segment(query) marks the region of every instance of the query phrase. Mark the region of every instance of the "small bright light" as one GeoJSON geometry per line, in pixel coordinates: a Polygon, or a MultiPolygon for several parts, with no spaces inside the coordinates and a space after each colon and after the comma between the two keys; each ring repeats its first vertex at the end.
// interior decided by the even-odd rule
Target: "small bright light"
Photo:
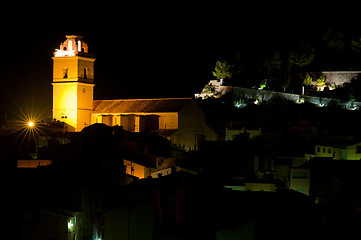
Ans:
{"type": "Polygon", "coordinates": [[[30,121],[26,124],[30,127],[33,127],[35,125],[33,121],[30,121]]]}
{"type": "Polygon", "coordinates": [[[71,229],[73,229],[71,228],[75,225],[73,223],[69,222],[68,224],[68,228],[71,229]]]}
{"type": "Polygon", "coordinates": [[[75,51],[73,50],[70,51],[69,49],[69,51],[65,50],[60,50],[56,49],[55,53],[55,57],[60,57],[71,56],[75,56],[75,51]]]}

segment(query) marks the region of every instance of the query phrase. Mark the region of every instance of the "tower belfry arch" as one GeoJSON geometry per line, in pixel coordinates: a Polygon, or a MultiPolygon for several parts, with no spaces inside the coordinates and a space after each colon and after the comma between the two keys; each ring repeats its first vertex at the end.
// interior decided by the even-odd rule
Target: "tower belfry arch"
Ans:
{"type": "Polygon", "coordinates": [[[73,35],[66,35],[66,39],[54,53],[53,60],[53,118],[61,121],[65,123],[67,127],[67,131],[80,131],[86,126],[91,124],[91,113],[93,109],[94,68],[94,62],[95,60],[94,55],[88,52],[88,45],[83,41],[81,36],[73,35]]]}

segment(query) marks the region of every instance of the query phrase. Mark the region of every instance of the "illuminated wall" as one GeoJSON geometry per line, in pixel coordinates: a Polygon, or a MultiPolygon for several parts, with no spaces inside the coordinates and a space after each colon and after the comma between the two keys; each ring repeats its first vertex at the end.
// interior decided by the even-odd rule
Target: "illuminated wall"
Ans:
{"type": "Polygon", "coordinates": [[[52,164],[52,160],[33,160],[26,159],[22,160],[18,160],[18,168],[34,168],[47,166],[52,164]]]}
{"type": "Polygon", "coordinates": [[[185,105],[177,112],[152,112],[146,113],[142,112],[126,113],[92,113],[92,123],[103,123],[112,126],[118,125],[123,126],[124,130],[136,132],[141,132],[147,130],[168,130],[171,142],[176,145],[182,147],[186,150],[197,150],[204,140],[209,141],[214,141],[218,139],[218,135],[206,123],[206,117],[204,113],[195,102],[190,102],[185,105]],[[152,122],[151,118],[155,121],[154,116],[157,116],[158,125],[158,129],[145,129],[144,124],[152,122]],[[149,120],[145,118],[149,116],[149,120]]]}
{"type": "Polygon", "coordinates": [[[150,174],[150,169],[146,167],[136,163],[124,159],[124,165],[126,169],[126,174],[137,177],[140,179],[148,177],[150,174]]]}
{"type": "MultiPolygon", "coordinates": [[[[111,126],[118,125],[123,126],[124,130],[137,132],[141,132],[145,130],[144,125],[150,122],[155,121],[154,117],[157,116],[158,126],[158,130],[170,130],[170,139],[172,143],[184,148],[186,150],[197,150],[204,140],[211,141],[217,140],[218,136],[206,123],[206,116],[196,103],[190,102],[182,107],[178,112],[156,112],[146,113],[142,112],[126,113],[92,113],[92,123],[103,123],[111,126]],[[149,120],[144,118],[149,117],[149,120]]],[[[157,130],[156,128],[151,130],[157,130]]]]}
{"type": "Polygon", "coordinates": [[[275,192],[276,190],[275,184],[271,183],[245,183],[245,187],[244,185],[245,191],[262,191],[271,192],[275,192]]]}
{"type": "Polygon", "coordinates": [[[68,131],[75,131],[77,124],[77,93],[76,95],[77,89],[77,83],[72,83],[53,83],[53,118],[60,121],[65,122],[68,128],[68,131]]]}
{"type": "Polygon", "coordinates": [[[86,126],[91,124],[91,116],[93,97],[93,86],[95,85],[85,83],[77,82],[68,82],[62,83],[56,82],[58,83],[53,83],[53,118],[65,122],[68,126],[68,131],[79,131],[86,126]]]}
{"type": "Polygon", "coordinates": [[[77,90],[77,127],[78,131],[91,124],[91,115],[93,104],[93,89],[94,85],[92,84],[82,83],[78,83],[77,90]]]}
{"type": "Polygon", "coordinates": [[[149,124],[151,117],[157,116],[157,120],[152,120],[158,122],[158,129],[178,129],[178,112],[163,112],[145,113],[141,113],[138,112],[134,113],[124,113],[102,114],[92,114],[91,124],[98,123],[103,123],[112,126],[118,125],[123,127],[125,130],[137,132],[141,132],[145,124],[149,124]]]}
{"type": "Polygon", "coordinates": [[[261,135],[261,128],[254,130],[256,129],[245,129],[244,127],[240,129],[234,129],[226,127],[226,140],[233,140],[235,136],[245,132],[249,134],[249,138],[251,139],[259,135],[261,135]]]}
{"type": "Polygon", "coordinates": [[[305,158],[307,162],[311,159],[315,157],[325,157],[332,158],[335,160],[361,160],[361,142],[352,145],[341,147],[320,146],[318,145],[315,146],[315,154],[305,154],[305,158]]]}
{"type": "Polygon", "coordinates": [[[184,148],[186,150],[198,150],[204,140],[209,141],[213,141],[217,140],[218,136],[206,123],[206,116],[196,103],[192,102],[183,107],[179,112],[178,129],[171,137],[171,141],[172,143],[184,148]]]}
{"type": "Polygon", "coordinates": [[[67,131],[80,131],[85,127],[91,124],[91,113],[93,109],[94,65],[95,58],[89,57],[87,51],[88,49],[86,44],[82,42],[81,37],[70,35],[64,43],[60,45],[60,50],[54,51],[53,64],[53,118],[66,123],[67,131]]]}
{"type": "Polygon", "coordinates": [[[353,145],[347,146],[347,147],[345,151],[346,153],[344,157],[347,159],[345,160],[361,160],[361,143],[358,143],[353,145]]]}
{"type": "Polygon", "coordinates": [[[160,116],[159,121],[159,129],[178,129],[178,113],[174,112],[169,112],[171,113],[157,113],[159,114],[156,114],[160,116]]]}
{"type": "MultiPolygon", "coordinates": [[[[214,97],[218,98],[222,96],[228,95],[232,97],[234,106],[238,108],[242,108],[246,106],[251,102],[257,104],[271,100],[272,98],[277,99],[277,98],[282,99],[288,100],[299,104],[306,102],[314,104],[319,107],[328,106],[333,99],[313,96],[302,95],[301,92],[298,94],[294,94],[282,92],[277,92],[265,90],[252,89],[233,86],[228,86],[214,85],[214,80],[211,80],[209,84],[204,87],[203,91],[199,94],[195,94],[195,97],[198,98],[206,99],[210,97],[214,97]],[[210,92],[209,89],[212,85],[213,87],[210,92]]],[[[351,101],[349,102],[343,102],[339,103],[340,106],[349,110],[355,110],[361,108],[361,102],[355,102],[351,101]]]]}
{"type": "Polygon", "coordinates": [[[298,192],[308,195],[310,194],[310,171],[309,169],[297,168],[291,168],[290,171],[290,184],[289,188],[298,192]]]}
{"type": "Polygon", "coordinates": [[[318,146],[318,144],[315,148],[315,157],[328,157],[333,158],[334,151],[333,147],[325,146],[318,146]]]}

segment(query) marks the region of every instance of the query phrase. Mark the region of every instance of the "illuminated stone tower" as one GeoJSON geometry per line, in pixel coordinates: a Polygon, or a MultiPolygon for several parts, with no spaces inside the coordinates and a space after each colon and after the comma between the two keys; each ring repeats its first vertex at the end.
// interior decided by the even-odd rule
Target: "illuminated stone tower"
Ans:
{"type": "Polygon", "coordinates": [[[66,36],[67,40],[60,45],[60,49],[56,49],[52,58],[54,62],[53,65],[53,118],[66,123],[67,131],[80,131],[86,126],[91,124],[91,113],[93,109],[94,68],[94,63],[95,59],[92,54],[88,53],[88,48],[87,44],[83,42],[81,36],[68,35],[66,36]]]}

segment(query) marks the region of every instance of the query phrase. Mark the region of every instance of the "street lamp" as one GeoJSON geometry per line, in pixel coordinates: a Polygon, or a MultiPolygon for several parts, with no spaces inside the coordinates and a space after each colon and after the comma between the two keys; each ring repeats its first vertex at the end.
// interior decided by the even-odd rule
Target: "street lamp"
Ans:
{"type": "Polygon", "coordinates": [[[27,124],[27,125],[29,128],[33,128],[35,125],[36,124],[32,121],[28,121],[27,124]]]}
{"type": "Polygon", "coordinates": [[[35,155],[31,158],[36,159],[37,159],[38,145],[38,135],[37,131],[38,129],[34,120],[28,120],[26,123],[25,128],[26,126],[26,133],[29,137],[29,141],[31,141],[31,137],[33,139],[35,146],[35,155]]]}

